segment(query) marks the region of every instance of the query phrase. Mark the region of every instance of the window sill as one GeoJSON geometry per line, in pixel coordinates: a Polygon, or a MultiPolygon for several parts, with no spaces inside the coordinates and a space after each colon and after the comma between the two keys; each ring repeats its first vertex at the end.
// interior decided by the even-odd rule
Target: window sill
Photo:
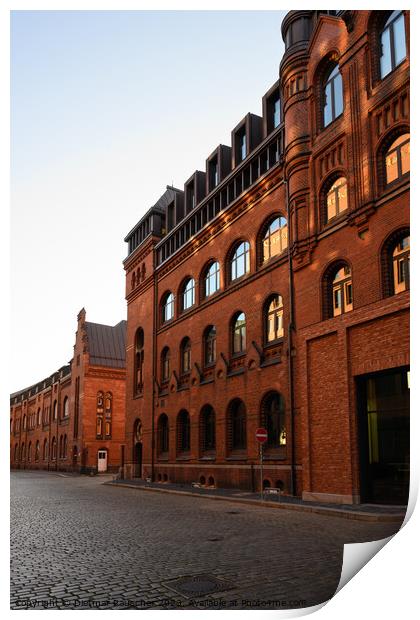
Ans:
{"type": "Polygon", "coordinates": [[[168,453],[163,453],[160,455],[158,455],[157,460],[160,462],[167,462],[169,461],[169,457],[168,453]]]}
{"type": "Polygon", "coordinates": [[[244,369],[243,367],[236,370],[231,371],[226,374],[226,377],[232,377],[241,375],[245,373],[245,367],[244,369]]]}
{"type": "Polygon", "coordinates": [[[191,456],[190,453],[186,454],[181,454],[176,457],[176,461],[187,461],[191,460],[191,456]]]}
{"type": "Polygon", "coordinates": [[[264,368],[281,363],[281,359],[280,354],[279,356],[273,357],[267,360],[265,360],[260,364],[260,368],[264,368]]]}
{"type": "Polygon", "coordinates": [[[226,457],[226,461],[246,461],[247,459],[247,454],[245,453],[240,453],[236,454],[232,453],[230,455],[226,457]]]}

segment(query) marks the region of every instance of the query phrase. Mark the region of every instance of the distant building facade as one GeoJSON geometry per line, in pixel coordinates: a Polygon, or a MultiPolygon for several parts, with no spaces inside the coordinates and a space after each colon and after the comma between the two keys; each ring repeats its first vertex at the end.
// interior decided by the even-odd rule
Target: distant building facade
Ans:
{"type": "Polygon", "coordinates": [[[78,316],[78,325],[74,350],[74,356],[69,365],[64,366],[44,380],[11,395],[10,400],[10,459],[12,468],[27,469],[40,469],[86,473],[118,471],[121,459],[121,448],[125,438],[125,372],[126,322],[122,321],[113,327],[86,321],[86,313],[83,308],[78,316]]]}
{"type": "Polygon", "coordinates": [[[407,500],[409,473],[409,67],[409,13],[405,11],[290,11],[281,25],[286,50],[280,64],[280,78],[262,99],[262,116],[247,114],[233,130],[231,146],[219,145],[207,159],[205,171],[195,171],[181,190],[170,187],[127,235],[126,298],[128,303],[126,444],[122,462],[126,476],[258,490],[259,449],[254,432],[262,425],[269,432],[264,451],[264,484],[310,500],[344,503],[372,502],[403,503],[407,500]]]}

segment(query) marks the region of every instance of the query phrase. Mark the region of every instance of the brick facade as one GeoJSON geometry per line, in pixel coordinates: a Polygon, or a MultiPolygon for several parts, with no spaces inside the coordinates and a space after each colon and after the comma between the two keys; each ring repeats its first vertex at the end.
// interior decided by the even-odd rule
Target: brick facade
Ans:
{"type": "Polygon", "coordinates": [[[264,452],[264,483],[307,498],[341,502],[360,502],[361,498],[361,445],[358,420],[357,379],[383,370],[408,368],[409,290],[390,295],[384,280],[392,278],[385,249],[387,240],[409,229],[408,174],[387,185],[385,175],[385,155],[393,139],[409,131],[409,12],[404,12],[407,57],[383,79],[379,79],[379,39],[390,12],[350,11],[290,11],[283,22],[282,31],[286,44],[278,81],[263,98],[263,118],[250,114],[232,131],[232,147],[221,145],[207,160],[206,173],[196,172],[181,191],[170,187],[127,236],[129,254],[125,261],[127,305],[127,399],[124,473],[127,478],[138,476],[188,483],[196,481],[221,487],[259,488],[259,453],[254,430],[264,422],[263,405],[266,394],[279,393],[284,404],[286,444],[264,452]],[[351,311],[329,318],[332,303],[331,274],[345,264],[351,271],[353,298],[351,311]],[[336,63],[342,79],[343,109],[334,121],[323,127],[325,76],[336,63]],[[268,260],[263,260],[263,235],[275,215],[288,219],[288,248],[268,260]],[[282,295],[284,335],[267,345],[264,335],[265,304],[272,294],[282,295]],[[239,397],[246,410],[246,446],[232,450],[230,404],[239,397]],[[340,176],[346,178],[348,205],[337,217],[326,220],[327,191],[340,176]],[[249,272],[231,282],[230,262],[235,243],[249,242],[249,272]],[[231,320],[239,311],[246,314],[246,349],[243,355],[232,354],[231,320]],[[203,450],[203,410],[210,405],[215,413],[215,445],[212,451],[203,450]],[[213,366],[205,367],[203,335],[208,326],[216,326],[216,359],[213,366]],[[206,298],[204,274],[213,260],[220,264],[220,289],[206,298]],[[182,311],[183,283],[193,277],[196,297],[191,308],[182,311]],[[182,375],[180,345],[187,336],[190,340],[191,369],[182,375]],[[162,303],[168,293],[174,294],[174,318],[162,321],[162,303]],[[169,424],[168,449],[162,450],[159,421],[164,413],[169,424]],[[281,123],[269,123],[276,95],[281,97],[281,123]],[[167,347],[170,353],[170,376],[162,381],[162,351],[167,347]],[[135,337],[141,332],[142,387],[136,386],[140,355],[135,337]],[[185,410],[189,416],[189,428],[179,425],[185,410]],[[218,156],[217,178],[211,170],[218,156]],[[241,162],[238,148],[247,149],[241,162]],[[183,437],[189,430],[189,445],[183,437]]]}
{"type": "Polygon", "coordinates": [[[106,471],[118,471],[121,458],[121,449],[125,436],[125,388],[126,376],[124,355],[118,359],[117,347],[114,347],[114,358],[106,354],[103,341],[99,342],[98,334],[111,334],[118,329],[122,353],[125,347],[125,321],[114,328],[86,322],[86,313],[84,309],[79,313],[73,357],[69,365],[63,367],[41,382],[10,395],[11,467],[22,469],[44,469],[52,471],[69,471],[85,473],[98,472],[98,451],[105,453],[106,471]],[[103,393],[103,408],[98,410],[98,396],[103,393]],[[97,432],[97,418],[102,418],[102,433],[97,432]],[[107,393],[110,399],[108,409],[104,408],[107,393]],[[105,425],[107,420],[111,425],[107,434],[105,425]]]}

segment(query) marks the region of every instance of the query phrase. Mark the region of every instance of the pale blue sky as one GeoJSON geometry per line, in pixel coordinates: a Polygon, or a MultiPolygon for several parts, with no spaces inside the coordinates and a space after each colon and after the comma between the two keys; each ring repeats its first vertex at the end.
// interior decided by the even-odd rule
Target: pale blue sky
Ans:
{"type": "Polygon", "coordinates": [[[71,358],[78,310],[85,305],[88,321],[114,324],[126,317],[122,261],[127,253],[123,237],[171,183],[180,188],[195,169],[204,169],[206,158],[220,142],[230,144],[230,131],[248,111],[261,114],[261,98],[278,77],[278,69],[283,51],[280,29],[284,11],[34,11],[12,12],[11,26],[12,248],[12,329],[11,392],[44,378],[71,358]]]}

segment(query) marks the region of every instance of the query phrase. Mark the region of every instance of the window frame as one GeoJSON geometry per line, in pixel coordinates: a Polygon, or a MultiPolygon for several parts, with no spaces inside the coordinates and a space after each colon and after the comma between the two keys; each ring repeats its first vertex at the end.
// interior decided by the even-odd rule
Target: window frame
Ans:
{"type": "Polygon", "coordinates": [[[325,129],[330,126],[339,118],[344,114],[344,89],[343,78],[339,64],[336,60],[333,64],[331,60],[324,72],[324,78],[322,81],[322,128],[325,129]],[[335,83],[339,78],[341,85],[341,91],[342,107],[341,111],[337,114],[336,105],[335,83]],[[325,112],[327,104],[327,89],[330,85],[331,107],[331,120],[327,123],[325,117],[325,112]],[[337,74],[333,75],[336,70],[337,70],[337,74]]]}
{"type": "Polygon", "coordinates": [[[406,28],[404,11],[396,9],[390,13],[384,24],[380,29],[378,35],[379,54],[378,55],[379,64],[378,71],[379,78],[381,81],[385,79],[397,69],[407,58],[407,45],[406,28]],[[396,60],[396,38],[394,26],[395,24],[402,17],[404,37],[405,56],[397,63],[396,60]],[[381,60],[384,56],[380,53],[384,46],[383,41],[383,37],[386,31],[389,31],[389,47],[390,55],[389,59],[390,69],[387,73],[382,74],[382,65],[381,60]],[[398,12],[398,13],[392,18],[393,13],[398,12]]]}
{"type": "Polygon", "coordinates": [[[260,259],[259,261],[260,265],[266,265],[271,261],[283,255],[288,250],[289,244],[289,232],[287,219],[282,213],[277,213],[272,216],[262,225],[259,237],[260,259]],[[278,230],[279,232],[279,243],[280,251],[273,255],[271,249],[272,247],[272,238],[278,230]],[[269,256],[265,259],[264,242],[268,239],[269,256]],[[271,226],[279,219],[279,228],[275,231],[271,233],[271,226]],[[282,230],[286,227],[286,238],[285,245],[283,248],[282,239],[282,230]],[[285,225],[282,226],[282,222],[284,219],[285,225]]]}
{"type": "MultiPolygon", "coordinates": [[[[276,293],[272,293],[267,299],[264,304],[263,309],[264,331],[264,346],[267,347],[271,346],[283,340],[284,338],[284,305],[282,295],[276,293]],[[282,335],[269,340],[268,336],[269,330],[270,316],[275,315],[275,324],[277,323],[276,316],[281,309],[281,315],[282,335]],[[280,305],[274,309],[270,310],[272,304],[276,298],[280,300],[280,305]]],[[[277,328],[275,331],[277,332],[277,328]]]]}
{"type": "Polygon", "coordinates": [[[228,267],[229,279],[230,283],[235,282],[247,276],[251,271],[251,249],[249,241],[245,240],[240,240],[235,243],[232,248],[229,254],[228,267]],[[245,271],[241,275],[237,275],[238,271],[238,263],[243,255],[244,267],[245,271]],[[244,250],[238,255],[238,250],[242,247],[240,246],[244,246],[244,250]],[[235,270],[235,276],[232,274],[235,270]]]}
{"type": "Polygon", "coordinates": [[[220,275],[221,271],[220,268],[220,264],[216,259],[207,265],[204,271],[203,278],[202,277],[203,285],[203,299],[207,299],[219,292],[221,287],[221,280],[220,275]],[[208,287],[210,290],[210,283],[214,278],[216,282],[216,289],[212,292],[207,292],[208,287]],[[213,273],[210,272],[214,266],[215,268],[213,273]]]}
{"type": "Polygon", "coordinates": [[[215,366],[217,355],[217,329],[215,325],[205,327],[207,328],[204,330],[203,339],[203,364],[204,368],[210,368],[215,366]],[[211,359],[207,354],[210,348],[212,353],[211,359]]]}
{"type": "Polygon", "coordinates": [[[175,318],[175,296],[171,291],[167,291],[162,298],[161,307],[161,321],[162,325],[167,324],[175,318]],[[171,308],[171,316],[168,318],[166,318],[167,312],[167,308],[171,308]]]}
{"type": "Polygon", "coordinates": [[[246,321],[246,313],[242,311],[237,311],[233,316],[231,322],[231,357],[239,357],[246,354],[247,348],[246,321]],[[240,349],[236,349],[235,342],[235,336],[239,331],[240,349]],[[243,318],[244,317],[242,325],[237,326],[239,319],[243,314],[243,318]]]}
{"type": "Polygon", "coordinates": [[[180,349],[180,375],[183,376],[189,375],[192,369],[191,364],[191,341],[189,337],[184,337],[181,342],[180,349]],[[188,362],[188,366],[185,366],[186,357],[188,362]]]}
{"type": "Polygon", "coordinates": [[[401,150],[404,145],[410,144],[410,140],[411,136],[409,131],[405,133],[400,133],[393,139],[391,143],[387,148],[383,150],[383,157],[384,179],[384,188],[387,189],[391,187],[395,184],[399,183],[406,179],[410,174],[410,166],[407,172],[402,173],[402,163],[401,150]],[[397,166],[398,176],[394,179],[390,181],[387,180],[387,160],[394,151],[396,152],[397,160],[397,166]],[[392,148],[396,141],[404,136],[408,136],[405,140],[396,146],[397,147],[392,148]]]}
{"type": "Polygon", "coordinates": [[[184,281],[181,287],[181,296],[180,294],[181,302],[181,306],[180,311],[185,312],[189,310],[194,307],[195,303],[195,281],[193,277],[187,277],[184,281]],[[188,298],[190,298],[191,303],[187,306],[188,298]]]}

